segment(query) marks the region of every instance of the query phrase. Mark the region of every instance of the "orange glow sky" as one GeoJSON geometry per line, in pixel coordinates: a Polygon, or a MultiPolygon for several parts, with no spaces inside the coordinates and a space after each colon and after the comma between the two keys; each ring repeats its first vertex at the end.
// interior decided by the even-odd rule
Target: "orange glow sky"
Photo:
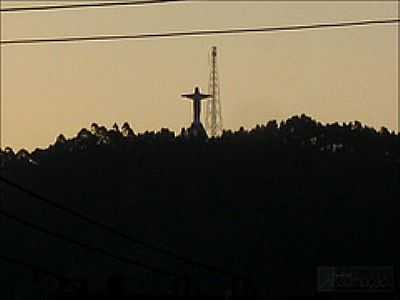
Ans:
{"type": "MultiPolygon", "coordinates": [[[[250,128],[273,119],[281,120],[302,112],[324,123],[358,120],[378,129],[382,126],[398,131],[398,24],[345,28],[205,37],[185,37],[151,40],[98,42],[40,45],[1,45],[1,82],[3,147],[34,149],[47,147],[61,133],[72,138],[83,126],[88,128],[93,121],[109,127],[115,122],[119,124],[127,120],[136,133],[166,127],[179,132],[180,128],[189,126],[191,119],[191,103],[179,97],[181,93],[190,92],[196,84],[206,91],[208,84],[208,50],[213,45],[218,47],[219,57],[218,65],[221,83],[221,96],[224,127],[235,130],[242,126],[250,128]]],[[[45,12],[2,13],[1,26],[2,39],[109,34],[130,34],[202,29],[222,29],[226,28],[292,25],[392,18],[399,18],[398,1],[342,1],[318,1],[215,2],[209,1],[136,7],[99,8],[45,12]]],[[[2,7],[55,4],[53,2],[2,1],[2,7]]]]}

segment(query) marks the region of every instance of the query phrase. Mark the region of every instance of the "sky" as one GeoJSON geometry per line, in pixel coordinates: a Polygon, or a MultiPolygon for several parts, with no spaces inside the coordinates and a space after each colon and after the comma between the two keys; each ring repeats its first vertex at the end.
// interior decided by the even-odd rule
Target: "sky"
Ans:
{"type": "MultiPolygon", "coordinates": [[[[72,138],[83,127],[89,128],[93,122],[109,127],[128,121],[135,132],[151,131],[166,127],[177,132],[191,124],[192,104],[179,96],[192,91],[196,85],[207,92],[210,67],[208,57],[211,46],[217,46],[223,122],[224,129],[252,128],[273,119],[280,120],[304,113],[323,123],[358,121],[378,129],[382,126],[398,131],[399,111],[398,71],[399,55],[398,24],[379,25],[283,32],[259,33],[205,37],[182,37],[157,39],[26,45],[1,45],[2,147],[9,146],[15,150],[45,148],[61,133],[72,138]]],[[[153,33],[158,32],[295,25],[395,18],[399,19],[399,5],[397,1],[240,1],[195,1],[187,3],[165,4],[155,5],[9,13],[1,13],[1,40],[42,37],[153,33]]],[[[70,1],[1,1],[2,7],[31,6],[72,3],[70,1]]]]}

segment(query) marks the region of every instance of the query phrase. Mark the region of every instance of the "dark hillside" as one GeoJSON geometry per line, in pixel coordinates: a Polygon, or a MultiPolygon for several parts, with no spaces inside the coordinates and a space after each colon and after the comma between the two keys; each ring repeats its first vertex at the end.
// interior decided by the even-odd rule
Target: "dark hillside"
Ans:
{"type": "MultiPolygon", "coordinates": [[[[383,129],[378,132],[359,123],[324,125],[302,114],[279,124],[273,121],[248,131],[242,129],[236,132],[225,131],[221,137],[204,140],[175,135],[168,130],[135,134],[128,124],[110,130],[93,123],[91,130],[83,129],[72,140],[61,136],[47,149],[14,153],[10,148],[1,152],[5,162],[4,177],[34,192],[115,227],[120,231],[191,258],[245,276],[248,288],[254,293],[276,296],[309,295],[316,293],[316,274],[318,266],[399,266],[400,247],[398,243],[399,213],[399,186],[400,136],[383,129]]],[[[174,281],[80,248],[36,232],[0,215],[2,254],[32,262],[52,271],[87,280],[90,293],[107,293],[107,282],[112,274],[123,274],[126,292],[163,293],[179,290],[174,281]]],[[[52,230],[144,263],[191,277],[192,293],[223,294],[229,287],[229,278],[177,261],[170,257],[132,244],[47,205],[3,183],[2,209],[8,212],[52,230]]],[[[19,291],[33,289],[31,272],[0,260],[1,289],[6,290],[12,281],[19,291]]]]}

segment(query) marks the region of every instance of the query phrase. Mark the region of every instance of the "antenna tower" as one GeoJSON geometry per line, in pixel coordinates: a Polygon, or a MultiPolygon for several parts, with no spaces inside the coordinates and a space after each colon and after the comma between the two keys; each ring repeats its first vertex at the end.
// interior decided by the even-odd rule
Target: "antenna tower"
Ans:
{"type": "Polygon", "coordinates": [[[214,45],[211,49],[209,59],[210,67],[209,88],[208,92],[211,96],[210,100],[205,102],[205,108],[206,116],[205,122],[206,128],[210,136],[214,137],[221,134],[223,129],[221,108],[220,95],[219,81],[217,69],[217,49],[214,45]]]}

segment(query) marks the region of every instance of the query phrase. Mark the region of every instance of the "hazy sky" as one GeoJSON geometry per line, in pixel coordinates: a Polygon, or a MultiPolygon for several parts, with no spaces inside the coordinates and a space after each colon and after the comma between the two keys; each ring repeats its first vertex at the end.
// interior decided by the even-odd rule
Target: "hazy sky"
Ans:
{"type": "MultiPolygon", "coordinates": [[[[196,84],[206,91],[209,77],[208,53],[211,46],[217,46],[219,53],[218,62],[224,127],[236,130],[241,126],[250,128],[273,119],[281,120],[302,112],[324,123],[358,120],[376,128],[384,126],[397,131],[399,110],[398,101],[398,24],[300,31],[217,36],[213,37],[186,37],[145,40],[106,41],[41,45],[1,45],[1,83],[3,146],[32,149],[47,147],[61,133],[72,138],[83,126],[88,128],[93,121],[110,127],[114,123],[129,122],[136,133],[166,127],[176,131],[191,124],[191,102],[181,98],[179,94],[191,91],[196,84]]],[[[103,34],[127,34],[161,32],[197,29],[221,29],[228,28],[291,25],[389,18],[399,18],[399,6],[397,1],[342,1],[309,1],[218,2],[209,1],[185,3],[126,7],[100,8],[46,12],[1,13],[1,38],[6,39],[103,34]]],[[[55,4],[55,2],[23,1],[1,1],[3,7],[55,4]]],[[[72,3],[57,0],[57,4],[72,3]]]]}

